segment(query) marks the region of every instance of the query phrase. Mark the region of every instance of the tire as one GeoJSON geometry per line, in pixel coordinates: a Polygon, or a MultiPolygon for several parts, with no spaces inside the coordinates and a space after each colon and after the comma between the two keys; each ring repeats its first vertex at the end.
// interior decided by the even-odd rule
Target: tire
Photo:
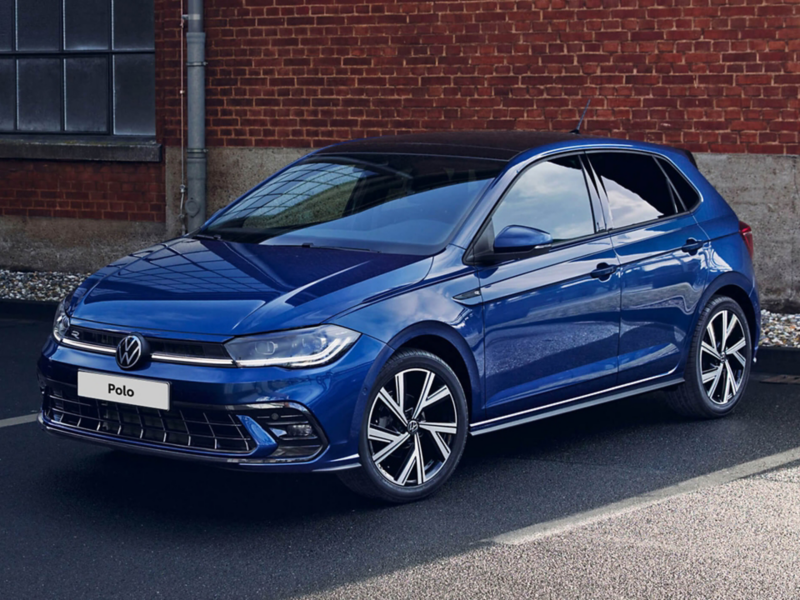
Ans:
{"type": "Polygon", "coordinates": [[[752,363],[752,344],[748,321],[741,307],[729,297],[717,296],[711,300],[701,313],[692,339],[686,366],[684,383],[666,393],[667,401],[672,409],[683,416],[707,419],[723,417],[731,413],[741,400],[749,379],[752,363]],[[726,324],[728,329],[727,336],[722,329],[726,324]]]}
{"type": "Polygon", "coordinates": [[[468,409],[462,386],[454,372],[442,359],[426,351],[411,349],[400,351],[383,367],[373,388],[365,411],[359,436],[359,451],[361,467],[340,473],[339,478],[350,489],[360,495],[391,503],[405,503],[419,500],[435,493],[449,479],[461,459],[466,443],[468,427],[468,409]],[[402,406],[397,401],[398,385],[403,387],[402,406]]]}

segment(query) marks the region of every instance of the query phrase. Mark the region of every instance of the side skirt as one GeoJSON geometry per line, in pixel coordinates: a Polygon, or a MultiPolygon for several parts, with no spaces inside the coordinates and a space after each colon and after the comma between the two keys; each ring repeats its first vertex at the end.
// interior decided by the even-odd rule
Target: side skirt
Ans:
{"type": "MultiPolygon", "coordinates": [[[[581,401],[585,396],[565,400],[552,404],[534,408],[523,412],[476,423],[470,426],[470,435],[475,436],[500,430],[528,423],[577,410],[610,402],[632,396],[643,394],[679,384],[684,382],[684,377],[672,377],[646,385],[631,384],[624,389],[600,391],[589,395],[590,396],[604,395],[591,400],[581,401]],[[568,404],[559,408],[553,407],[568,404]]],[[[641,384],[649,380],[644,380],[641,384]]]]}

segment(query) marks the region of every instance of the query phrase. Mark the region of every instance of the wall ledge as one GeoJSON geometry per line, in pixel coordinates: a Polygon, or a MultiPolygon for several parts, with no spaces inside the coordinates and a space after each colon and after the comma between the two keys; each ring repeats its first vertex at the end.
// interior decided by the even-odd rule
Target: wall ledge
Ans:
{"type": "Polygon", "coordinates": [[[14,136],[0,135],[0,159],[44,160],[59,161],[145,162],[150,163],[161,162],[162,146],[151,138],[126,137],[88,136],[71,137],[65,136],[14,136]]]}

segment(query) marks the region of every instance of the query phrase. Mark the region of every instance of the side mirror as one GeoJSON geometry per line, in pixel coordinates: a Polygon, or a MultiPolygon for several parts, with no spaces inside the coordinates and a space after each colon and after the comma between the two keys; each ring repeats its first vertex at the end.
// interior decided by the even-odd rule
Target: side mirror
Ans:
{"type": "Polygon", "coordinates": [[[547,232],[533,228],[516,225],[511,225],[502,230],[495,238],[493,248],[495,253],[501,255],[523,255],[548,252],[553,242],[552,236],[547,232]]]}

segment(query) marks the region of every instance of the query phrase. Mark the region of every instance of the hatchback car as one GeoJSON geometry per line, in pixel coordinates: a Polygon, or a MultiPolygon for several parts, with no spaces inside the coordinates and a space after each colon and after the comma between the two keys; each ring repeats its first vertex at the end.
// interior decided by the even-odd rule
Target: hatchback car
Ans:
{"type": "Polygon", "coordinates": [[[468,438],[660,388],[680,414],[711,419],[729,414],[741,400],[757,348],[760,310],[752,263],[752,233],[702,175],[688,152],[659,145],[567,134],[520,132],[462,132],[397,136],[353,141],[318,150],[280,171],[212,217],[199,231],[122,258],[91,276],[62,302],[39,363],[43,426],[52,433],[127,450],[195,460],[251,471],[334,471],[356,492],[394,502],[417,500],[441,488],[456,468],[468,438]]]}

